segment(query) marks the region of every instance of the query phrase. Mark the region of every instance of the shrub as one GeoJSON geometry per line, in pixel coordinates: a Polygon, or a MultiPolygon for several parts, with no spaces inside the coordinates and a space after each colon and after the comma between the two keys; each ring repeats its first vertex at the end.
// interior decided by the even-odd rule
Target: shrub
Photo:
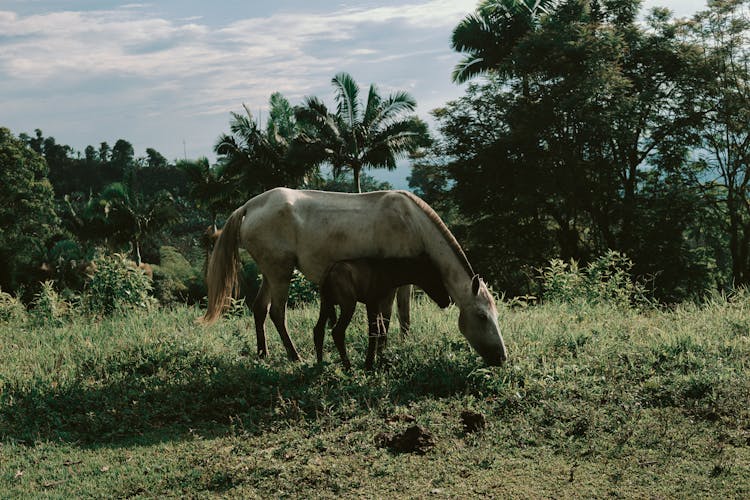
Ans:
{"type": "Polygon", "coordinates": [[[6,292],[0,291],[0,322],[8,322],[22,320],[26,318],[26,310],[21,301],[17,298],[6,292]]]}
{"type": "Polygon", "coordinates": [[[46,281],[42,283],[40,291],[36,294],[32,303],[31,316],[34,322],[39,325],[50,326],[60,326],[64,323],[64,319],[70,312],[70,304],[61,297],[55,289],[53,281],[46,281]]]}
{"type": "Polygon", "coordinates": [[[543,299],[550,302],[559,302],[597,304],[605,303],[621,307],[628,307],[632,305],[644,305],[649,302],[645,287],[631,276],[633,265],[632,261],[620,252],[610,250],[581,270],[577,262],[566,263],[559,259],[553,259],[548,266],[542,269],[540,276],[543,299]]]}
{"type": "Polygon", "coordinates": [[[146,308],[152,305],[154,299],[148,295],[152,288],[150,280],[143,270],[136,267],[134,263],[121,254],[115,254],[111,256],[100,256],[93,261],[94,272],[86,287],[83,299],[84,307],[92,313],[106,315],[118,311],[133,308],[146,308]]]}
{"type": "Polygon", "coordinates": [[[85,250],[79,243],[72,239],[65,239],[57,242],[54,245],[47,253],[46,260],[52,278],[57,284],[59,289],[71,289],[79,292],[83,290],[86,278],[85,268],[93,257],[93,249],[85,250]]]}
{"type": "Polygon", "coordinates": [[[318,294],[317,286],[310,281],[299,271],[295,269],[290,283],[288,303],[292,307],[316,301],[317,300],[318,294]]]}
{"type": "Polygon", "coordinates": [[[153,266],[154,270],[154,281],[153,285],[155,297],[162,303],[167,303],[179,301],[183,302],[188,301],[191,286],[194,282],[203,280],[200,272],[192,267],[190,263],[175,247],[169,246],[163,246],[159,249],[160,259],[160,264],[153,266]]]}

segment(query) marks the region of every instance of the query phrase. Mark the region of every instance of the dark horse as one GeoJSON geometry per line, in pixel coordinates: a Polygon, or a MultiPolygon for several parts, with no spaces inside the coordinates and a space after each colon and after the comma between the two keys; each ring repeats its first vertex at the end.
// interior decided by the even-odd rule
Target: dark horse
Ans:
{"type": "Polygon", "coordinates": [[[409,284],[414,284],[420,287],[441,307],[447,307],[450,303],[450,297],[438,270],[427,255],[423,254],[413,258],[366,258],[336,262],[330,267],[321,287],[321,298],[319,319],[314,328],[314,342],[318,362],[322,362],[324,333],[326,320],[335,320],[335,305],[341,306],[341,313],[332,330],[332,335],[344,366],[348,369],[351,365],[346,352],[345,341],[345,333],[354,313],[357,301],[364,303],[367,309],[369,341],[365,364],[366,370],[372,367],[376,350],[380,352],[385,346],[393,302],[397,287],[409,284]]]}

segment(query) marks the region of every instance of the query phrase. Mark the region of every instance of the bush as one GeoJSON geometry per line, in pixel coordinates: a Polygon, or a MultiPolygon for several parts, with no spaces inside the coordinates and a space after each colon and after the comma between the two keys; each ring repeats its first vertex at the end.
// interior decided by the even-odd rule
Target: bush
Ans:
{"type": "Polygon", "coordinates": [[[44,281],[40,290],[36,295],[32,303],[31,314],[34,323],[45,326],[61,326],[64,322],[65,317],[69,314],[71,308],[69,303],[62,298],[55,289],[53,281],[44,281]]]}
{"type": "Polygon", "coordinates": [[[117,311],[134,308],[146,308],[152,305],[154,299],[148,295],[152,288],[150,280],[143,270],[136,267],[134,263],[121,254],[115,254],[111,256],[100,256],[93,261],[94,272],[86,287],[83,299],[83,306],[92,313],[107,315],[117,311]]]}
{"type": "Polygon", "coordinates": [[[288,302],[291,308],[316,301],[318,296],[318,291],[317,286],[310,281],[299,271],[295,268],[290,284],[288,302]]]}
{"type": "Polygon", "coordinates": [[[566,263],[559,259],[553,259],[548,266],[542,269],[540,277],[543,299],[550,302],[565,302],[572,303],[581,302],[589,304],[609,304],[621,307],[629,307],[633,305],[644,305],[649,302],[645,287],[631,277],[632,261],[620,252],[610,250],[604,255],[587,265],[584,269],[580,269],[577,262],[566,263]]]}
{"type": "Polygon", "coordinates": [[[86,279],[86,267],[92,259],[94,255],[93,249],[85,250],[78,242],[73,239],[65,239],[56,242],[51,249],[47,251],[46,259],[46,263],[49,267],[50,276],[57,284],[59,289],[63,290],[68,289],[78,292],[82,291],[84,287],[86,279]]]}
{"type": "Polygon", "coordinates": [[[17,298],[8,293],[4,292],[0,289],[0,322],[8,322],[26,319],[26,310],[21,301],[17,298]]]}
{"type": "Polygon", "coordinates": [[[186,258],[173,246],[162,246],[159,250],[161,264],[153,266],[154,272],[154,281],[153,285],[155,297],[162,303],[181,302],[191,302],[191,291],[196,288],[195,283],[202,283],[202,276],[199,269],[194,269],[186,258]]]}

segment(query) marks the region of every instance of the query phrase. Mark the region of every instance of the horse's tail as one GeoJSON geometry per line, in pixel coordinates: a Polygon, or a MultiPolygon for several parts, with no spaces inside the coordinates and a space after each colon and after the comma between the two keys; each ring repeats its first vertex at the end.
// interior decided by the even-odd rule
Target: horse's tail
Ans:
{"type": "Polygon", "coordinates": [[[233,212],[227,221],[213,249],[208,265],[206,278],[208,297],[208,308],[202,319],[203,323],[210,324],[216,321],[229,304],[229,299],[238,287],[239,255],[239,233],[242,221],[246,211],[244,206],[233,212]]]}

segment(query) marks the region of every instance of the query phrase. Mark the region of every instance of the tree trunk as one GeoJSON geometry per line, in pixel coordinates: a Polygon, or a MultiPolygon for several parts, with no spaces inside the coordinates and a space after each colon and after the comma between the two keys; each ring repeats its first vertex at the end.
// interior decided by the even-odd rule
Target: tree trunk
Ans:
{"type": "Polygon", "coordinates": [[[137,266],[140,266],[142,262],[141,257],[140,248],[140,244],[138,238],[134,238],[133,243],[133,248],[134,260],[137,266]]]}
{"type": "Polygon", "coordinates": [[[360,175],[361,167],[354,166],[353,169],[354,187],[357,193],[361,193],[360,175]]]}

